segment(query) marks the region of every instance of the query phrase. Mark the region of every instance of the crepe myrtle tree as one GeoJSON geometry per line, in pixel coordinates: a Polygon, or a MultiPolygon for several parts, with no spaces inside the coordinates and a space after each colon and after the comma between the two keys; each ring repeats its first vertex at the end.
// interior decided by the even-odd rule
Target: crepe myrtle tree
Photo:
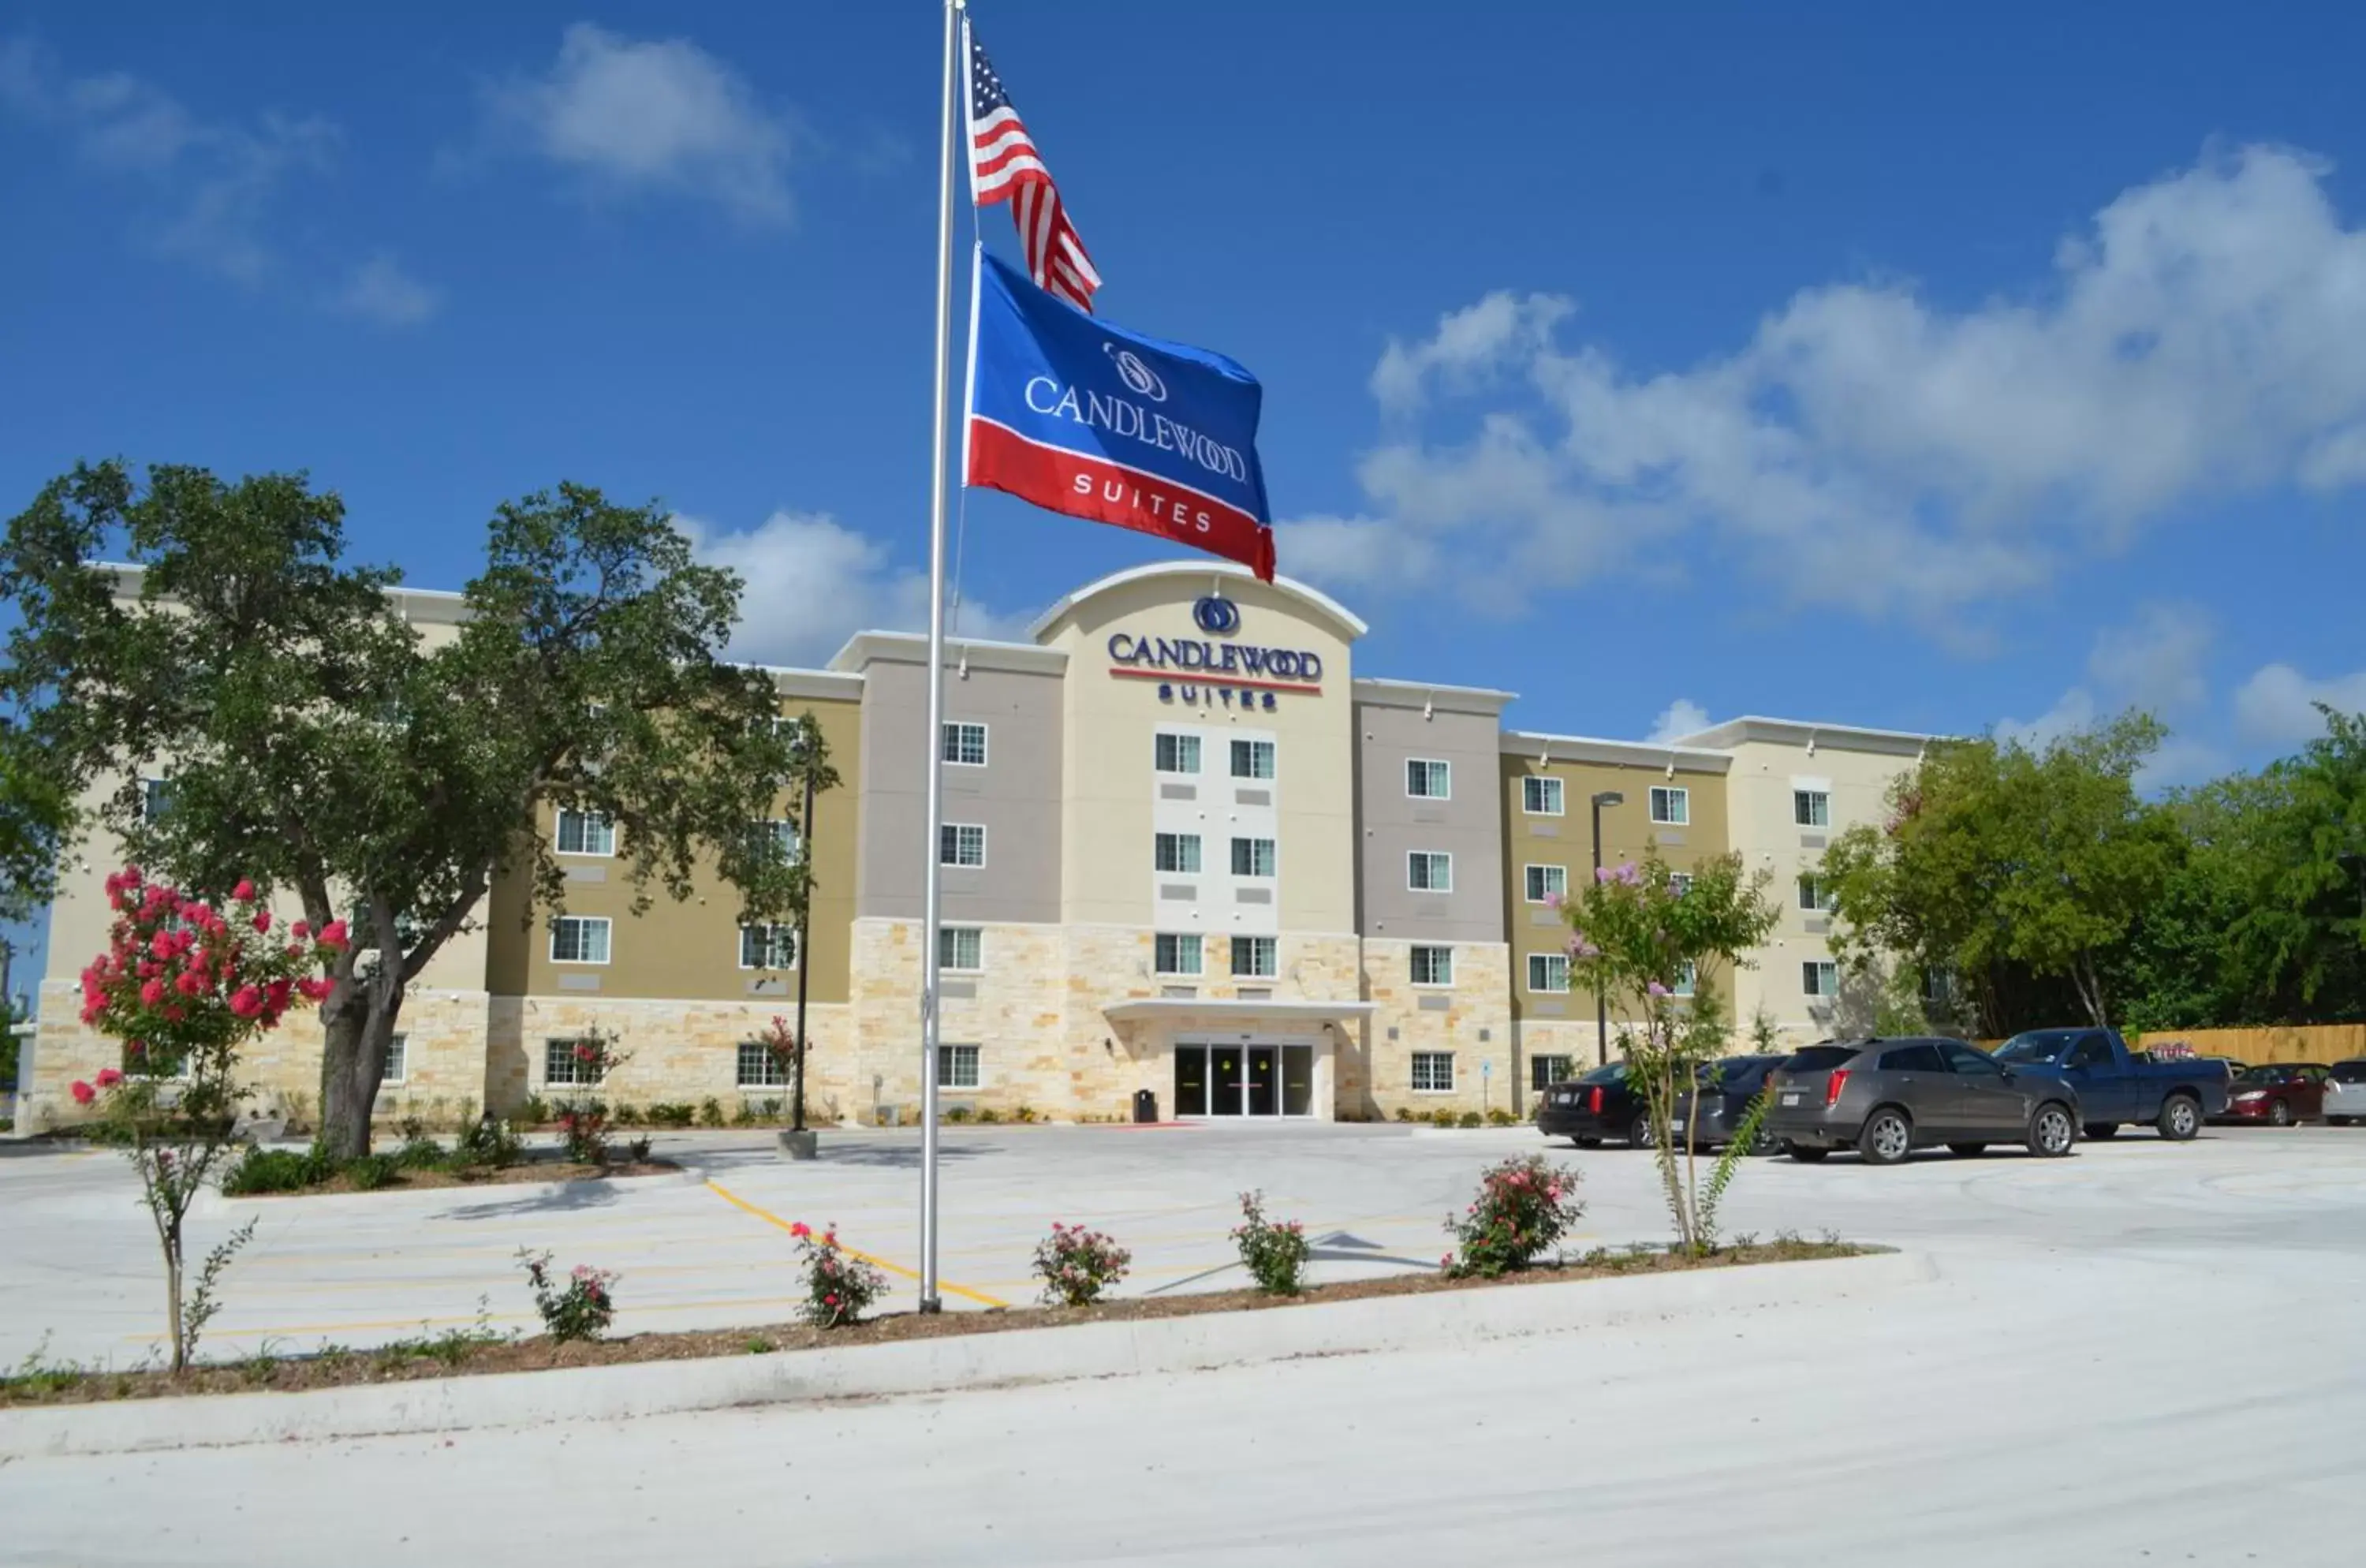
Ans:
{"type": "Polygon", "coordinates": [[[193,889],[226,889],[240,874],[296,897],[313,930],[349,916],[355,941],[331,967],[322,1015],[321,1137],[338,1158],[367,1151],[372,1107],[409,987],[448,942],[484,919],[495,881],[524,889],[514,916],[527,925],[563,904],[565,876],[539,824],[556,807],[597,814],[614,823],[637,913],[659,892],[682,901],[705,869],[735,887],[747,922],[795,922],[806,899],[806,866],[754,823],[794,816],[793,740],[819,741],[777,721],[777,693],[767,674],[720,659],[740,607],[737,574],[700,564],[660,507],[612,505],[597,490],[569,482],[497,507],[454,635],[431,647],[407,616],[396,570],[345,562],[342,501],[297,474],[221,480],[200,468],[152,467],[143,484],[110,461],[55,479],[10,524],[0,554],[0,592],[21,607],[0,689],[51,773],[83,790],[113,783],[97,815],[135,856],[193,889]],[[168,781],[163,810],[143,809],[142,774],[168,781]]]}
{"type": "MultiPolygon", "coordinates": [[[[1673,1112],[1702,1064],[1723,1053],[1728,1025],[1717,985],[1721,972],[1746,964],[1746,955],[1770,934],[1780,917],[1767,892],[1772,874],[1746,874],[1739,853],[1706,858],[1691,867],[1689,883],[1679,883],[1654,844],[1641,859],[1605,867],[1560,907],[1572,930],[1565,942],[1574,979],[1628,1003],[1630,1021],[1620,1033],[1622,1050],[1651,1124],[1660,1173],[1680,1249],[1696,1254],[1716,1246],[1716,1205],[1735,1168],[1731,1158],[1719,1164],[1705,1183],[1699,1176],[1689,1121],[1681,1159],[1672,1134],[1673,1112]]],[[[1729,1153],[1738,1159],[1755,1126],[1746,1127],[1729,1153]]]]}

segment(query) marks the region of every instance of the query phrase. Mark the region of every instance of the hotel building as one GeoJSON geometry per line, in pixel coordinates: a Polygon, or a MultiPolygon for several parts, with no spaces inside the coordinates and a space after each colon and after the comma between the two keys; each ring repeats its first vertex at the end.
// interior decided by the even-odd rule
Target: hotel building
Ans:
{"type": "MultiPolygon", "coordinates": [[[[1317,590],[1196,561],[1131,569],[1076,590],[1042,615],[1026,642],[951,642],[942,734],[927,736],[927,642],[912,634],[860,633],[822,670],[773,671],[783,713],[816,715],[841,776],[809,827],[816,885],[805,951],[788,931],[741,930],[728,888],[634,914],[613,826],[570,813],[541,822],[568,873],[565,910],[530,916],[522,877],[495,886],[483,919],[438,955],[411,990],[380,1112],[424,1115],[582,1091],[571,1042],[598,1028],[626,1058],[600,1091],[625,1103],[779,1099],[786,1090],[757,1036],[808,988],[810,1113],[822,1121],[909,1122],[918,1101],[925,779],[932,743],[944,763],[942,1044],[935,1068],[946,1105],[1072,1119],[1123,1117],[1146,1089],[1162,1116],[1380,1118],[1403,1108],[1526,1111],[1536,1088],[1602,1056],[1594,998],[1572,988],[1553,895],[1592,875],[1596,799],[1606,863],[1658,845],[1676,866],[1731,850],[1773,875],[1783,923],[1729,987],[1743,1024],[1763,1010],[1794,1043],[1831,1028],[1839,987],[1815,866],[1831,833],[1878,818],[1887,783],[1922,752],[1921,735],[1748,717],[1662,744],[1519,731],[1502,725],[1514,693],[1358,675],[1353,656],[1366,623],[1317,590]]],[[[66,1085],[112,1060],[113,1046],[80,1027],[75,976],[105,942],[104,839],[53,905],[26,1125],[73,1115],[66,1085]]],[[[318,1088],[318,1026],[293,1020],[250,1055],[263,1090],[308,1095],[318,1088]]],[[[400,606],[431,642],[457,622],[457,596],[400,591],[400,606]]]]}

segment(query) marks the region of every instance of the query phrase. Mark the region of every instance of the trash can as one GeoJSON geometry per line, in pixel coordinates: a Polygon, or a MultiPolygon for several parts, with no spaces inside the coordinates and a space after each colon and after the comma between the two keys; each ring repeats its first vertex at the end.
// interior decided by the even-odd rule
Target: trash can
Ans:
{"type": "Polygon", "coordinates": [[[1146,1089],[1136,1091],[1133,1097],[1133,1121],[1137,1123],[1155,1123],[1158,1119],[1156,1097],[1153,1091],[1146,1089]]]}

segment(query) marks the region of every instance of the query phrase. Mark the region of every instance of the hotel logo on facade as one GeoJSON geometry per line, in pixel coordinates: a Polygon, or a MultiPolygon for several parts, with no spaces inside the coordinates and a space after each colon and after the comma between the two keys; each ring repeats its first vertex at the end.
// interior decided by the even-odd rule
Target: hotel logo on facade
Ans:
{"type": "MultiPolygon", "coordinates": [[[[1185,637],[1143,637],[1119,631],[1107,643],[1113,677],[1156,681],[1161,702],[1275,711],[1278,694],[1322,694],[1323,659],[1311,650],[1185,637]]],[[[1237,604],[1216,594],[1200,598],[1192,608],[1194,626],[1212,637],[1231,638],[1239,631],[1243,620],[1237,604]]]]}

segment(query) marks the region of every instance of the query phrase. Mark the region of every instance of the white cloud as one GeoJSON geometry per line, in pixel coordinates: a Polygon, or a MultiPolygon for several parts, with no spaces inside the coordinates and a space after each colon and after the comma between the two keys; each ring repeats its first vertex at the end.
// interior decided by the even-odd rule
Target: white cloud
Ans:
{"type": "MultiPolygon", "coordinates": [[[[885,546],[824,515],[777,511],[753,529],[723,533],[696,519],[676,515],[673,522],[690,536],[700,559],[737,570],[744,581],[740,622],[729,648],[733,657],[760,663],[820,666],[856,631],[870,629],[925,631],[929,616],[929,579],[926,571],[897,569],[885,546]]],[[[1000,614],[973,601],[961,604],[956,630],[961,637],[987,640],[1024,640],[1026,617],[1000,614]]]]}
{"type": "Polygon", "coordinates": [[[1998,738],[2040,751],[2066,735],[2091,727],[2098,716],[2095,699],[2088,689],[2080,685],[2066,692],[2048,711],[2029,721],[2003,718],[1995,726],[1998,738]]]}
{"type": "Polygon", "coordinates": [[[2302,743],[2325,734],[2325,720],[2314,705],[2321,703],[2345,713],[2366,713],[2366,671],[2321,680],[2310,679],[2290,665],[2277,661],[2259,669],[2236,693],[2234,705],[2237,728],[2246,739],[2261,743],[2286,745],[2302,743]]]}
{"type": "Polygon", "coordinates": [[[2366,357],[2349,348],[2366,337],[2366,232],[2345,224],[2326,196],[2324,163],[2293,150],[2255,145],[2126,190],[2059,246],[2052,277],[2027,295],[1955,310],[1898,282],[1840,282],[1806,289],[1769,314],[1742,346],[1685,371],[1633,374],[1597,346],[1558,344],[1566,300],[1493,293],[1418,344],[1388,345],[1372,387],[1391,422],[1448,394],[1497,385],[1468,439],[1400,430],[1359,464],[1369,514],[1331,534],[1315,561],[1365,586],[1391,581],[1368,566],[1422,551],[1470,595],[1504,604],[1677,551],[1737,558],[1794,601],[1911,620],[1943,636],[1965,636],[1962,607],[2042,586],[2065,562],[2114,552],[2162,514],[2207,498],[2294,483],[2328,490],[2366,481],[2366,357]]]}
{"type": "Polygon", "coordinates": [[[1662,744],[1672,743],[1709,728],[1710,720],[1708,714],[1701,705],[1686,698],[1679,697],[1660,714],[1647,738],[1649,742],[1662,744]]]}
{"type": "Polygon", "coordinates": [[[382,253],[357,265],[328,301],[332,309],[389,327],[416,326],[433,318],[442,308],[443,293],[413,277],[391,256],[382,253]]]}
{"type": "Polygon", "coordinates": [[[487,106],[497,126],[523,137],[535,151],[601,188],[625,191],[670,189],[711,198],[749,222],[787,221],[793,207],[785,175],[791,142],[784,122],[765,108],[747,82],[727,65],[686,39],[635,40],[584,22],[566,28],[556,61],[546,74],[511,79],[488,88],[487,106]]]}
{"type": "Polygon", "coordinates": [[[49,51],[22,37],[0,42],[0,106],[63,137],[85,164],[108,175],[146,179],[158,193],[160,206],[141,221],[142,240],[155,249],[242,285],[258,285],[274,270],[277,257],[265,237],[271,206],[290,175],[323,171],[333,160],[341,134],[325,119],[263,113],[252,126],[202,120],[161,88],[124,73],[71,77],[49,51]]]}
{"type": "Polygon", "coordinates": [[[2088,661],[2089,673],[2099,685],[2119,701],[2144,708],[2158,716],[2200,707],[2208,695],[2203,663],[2215,637],[2208,614],[2190,604],[2154,603],[2141,606],[2133,624],[2099,632],[2088,661]]]}

